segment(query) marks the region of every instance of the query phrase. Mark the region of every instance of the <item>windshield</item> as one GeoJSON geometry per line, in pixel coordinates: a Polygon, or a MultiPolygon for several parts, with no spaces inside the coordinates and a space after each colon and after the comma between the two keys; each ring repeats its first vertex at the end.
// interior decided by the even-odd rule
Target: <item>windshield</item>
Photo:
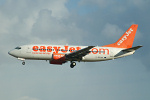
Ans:
{"type": "Polygon", "coordinates": [[[21,49],[21,47],[17,47],[14,49],[19,49],[17,50],[21,49]]]}

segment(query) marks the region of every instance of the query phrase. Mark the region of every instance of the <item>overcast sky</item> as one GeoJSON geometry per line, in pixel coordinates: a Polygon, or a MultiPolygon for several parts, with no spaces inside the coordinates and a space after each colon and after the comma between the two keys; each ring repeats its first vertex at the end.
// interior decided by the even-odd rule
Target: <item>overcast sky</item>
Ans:
{"type": "Polygon", "coordinates": [[[0,100],[150,100],[150,51],[149,53],[150,47],[149,45],[150,41],[150,0],[0,0],[0,46],[1,50],[0,55],[0,100]],[[110,61],[91,63],[77,63],[76,67],[72,69],[69,67],[71,63],[67,63],[61,66],[51,65],[45,61],[33,61],[27,60],[25,66],[22,66],[22,62],[7,54],[11,50],[18,46],[28,44],[53,44],[86,45],[91,45],[100,46],[112,43],[116,41],[132,24],[137,24],[139,25],[133,46],[142,45],[145,47],[138,49],[134,55],[123,58],[110,61]]]}

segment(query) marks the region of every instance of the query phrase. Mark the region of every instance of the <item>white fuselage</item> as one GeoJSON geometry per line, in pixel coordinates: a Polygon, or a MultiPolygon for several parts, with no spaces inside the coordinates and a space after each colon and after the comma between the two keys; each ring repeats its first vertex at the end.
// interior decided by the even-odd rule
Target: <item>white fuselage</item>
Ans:
{"type": "MultiPolygon", "coordinates": [[[[25,46],[20,46],[20,48],[17,48],[9,52],[9,54],[19,59],[25,59],[42,60],[52,60],[52,55],[55,54],[68,54],[70,53],[81,49],[86,47],[88,46],[76,46],[60,45],[23,45],[25,46]]],[[[102,61],[114,59],[130,55],[134,53],[134,51],[132,52],[122,52],[123,48],[104,47],[97,47],[99,46],[95,47],[89,50],[92,52],[87,55],[83,57],[82,58],[80,61],[89,62],[102,61]]]]}

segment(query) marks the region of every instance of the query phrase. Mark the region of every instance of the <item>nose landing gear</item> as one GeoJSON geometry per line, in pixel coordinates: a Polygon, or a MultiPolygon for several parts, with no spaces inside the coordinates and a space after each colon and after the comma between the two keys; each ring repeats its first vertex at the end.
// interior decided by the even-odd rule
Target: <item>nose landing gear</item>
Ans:
{"type": "Polygon", "coordinates": [[[73,67],[76,66],[76,62],[72,62],[72,60],[70,66],[71,68],[75,68],[73,67]]]}
{"type": "Polygon", "coordinates": [[[22,61],[22,65],[25,65],[25,59],[23,58],[19,58],[17,59],[22,61]]]}
{"type": "Polygon", "coordinates": [[[22,65],[25,65],[25,62],[23,60],[22,65]]]}

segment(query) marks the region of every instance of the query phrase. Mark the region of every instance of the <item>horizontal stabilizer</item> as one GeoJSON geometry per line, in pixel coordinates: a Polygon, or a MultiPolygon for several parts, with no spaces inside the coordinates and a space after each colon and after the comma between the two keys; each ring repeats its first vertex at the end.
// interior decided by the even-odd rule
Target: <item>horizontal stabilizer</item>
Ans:
{"type": "Polygon", "coordinates": [[[131,53],[134,53],[135,51],[136,50],[142,47],[143,46],[138,46],[134,47],[122,50],[117,54],[113,57],[122,57],[127,55],[131,53]]]}
{"type": "Polygon", "coordinates": [[[137,46],[135,47],[134,47],[122,50],[123,51],[131,52],[136,50],[144,46],[137,46]]]}

